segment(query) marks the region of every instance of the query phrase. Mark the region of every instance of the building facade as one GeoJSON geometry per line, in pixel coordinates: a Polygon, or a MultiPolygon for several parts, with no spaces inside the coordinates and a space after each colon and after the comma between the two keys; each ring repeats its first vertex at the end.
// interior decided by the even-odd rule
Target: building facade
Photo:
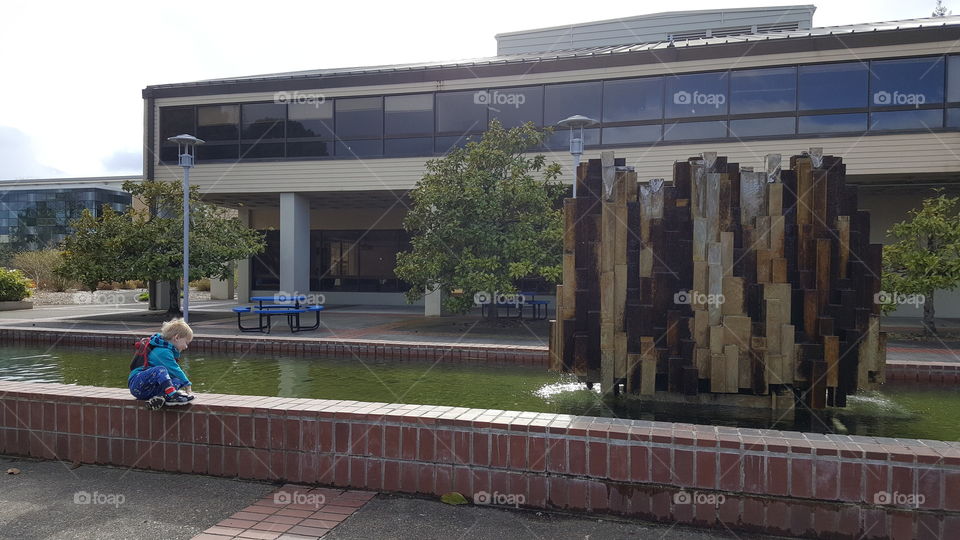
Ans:
{"type": "Polygon", "coordinates": [[[125,211],[131,203],[131,195],[121,189],[123,182],[130,180],[139,180],[139,177],[97,177],[87,178],[12,180],[0,181],[0,244],[10,252],[41,249],[56,246],[72,233],[71,222],[80,217],[84,209],[90,211],[99,217],[105,204],[119,212],[125,211]]]}
{"type": "MultiPolygon", "coordinates": [[[[640,179],[670,178],[673,162],[710,150],[747,166],[760,166],[766,153],[793,155],[817,146],[845,160],[848,181],[861,185],[861,207],[873,211],[872,241],[884,242],[887,228],[938,187],[955,192],[960,164],[960,17],[931,18],[833,27],[813,27],[814,5],[670,13],[497,35],[499,56],[465,61],[322,70],[152,86],[145,89],[145,179],[178,179],[175,150],[165,138],[187,132],[206,140],[190,178],[210,201],[236,208],[250,226],[267,232],[268,252],[240,266],[238,289],[241,301],[251,293],[281,290],[323,292],[331,303],[400,303],[406,286],[392,272],[396,253],[409,244],[401,223],[410,203],[406,194],[422,175],[426,161],[481,135],[491,119],[511,127],[527,122],[546,127],[577,113],[600,122],[585,132],[586,160],[609,148],[637,169],[640,179]]],[[[568,134],[560,129],[539,150],[564,166],[564,180],[570,182],[568,134]]],[[[940,316],[960,316],[960,304],[949,294],[938,302],[940,316]]]]}

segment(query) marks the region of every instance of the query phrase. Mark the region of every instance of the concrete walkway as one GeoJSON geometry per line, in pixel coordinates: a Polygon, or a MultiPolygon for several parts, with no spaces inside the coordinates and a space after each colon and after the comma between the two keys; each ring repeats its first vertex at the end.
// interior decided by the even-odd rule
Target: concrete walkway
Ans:
{"type": "Polygon", "coordinates": [[[618,538],[672,538],[698,540],[722,538],[762,538],[719,530],[700,530],[662,524],[527,511],[508,508],[468,505],[452,506],[428,499],[373,494],[369,492],[271,484],[259,482],[85,465],[75,468],[62,462],[29,460],[0,456],[0,473],[14,467],[21,471],[18,475],[0,474],[0,539],[113,539],[144,538],[223,540],[234,538],[270,540],[305,540],[309,538],[354,539],[391,538],[416,540],[462,538],[547,538],[551,539],[618,538]]]}

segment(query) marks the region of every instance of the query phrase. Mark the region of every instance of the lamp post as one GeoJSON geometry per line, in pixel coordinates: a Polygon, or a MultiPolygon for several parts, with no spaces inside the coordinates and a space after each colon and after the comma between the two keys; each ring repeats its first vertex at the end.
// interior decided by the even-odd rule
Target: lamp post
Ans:
{"type": "Polygon", "coordinates": [[[583,151],[584,144],[583,133],[583,128],[599,124],[598,121],[582,115],[574,115],[556,123],[559,127],[568,127],[570,131],[570,152],[573,158],[573,198],[577,197],[577,170],[583,151]]]}
{"type": "Polygon", "coordinates": [[[189,216],[189,172],[194,164],[194,157],[195,147],[206,142],[191,135],[181,134],[167,139],[168,141],[176,143],[178,147],[179,164],[183,169],[183,318],[185,322],[189,322],[189,216]]]}

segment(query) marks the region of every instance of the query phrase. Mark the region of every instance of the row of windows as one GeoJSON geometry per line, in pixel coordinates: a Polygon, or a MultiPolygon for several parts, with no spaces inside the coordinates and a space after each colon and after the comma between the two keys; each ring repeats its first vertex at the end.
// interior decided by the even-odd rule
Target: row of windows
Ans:
{"type": "MultiPolygon", "coordinates": [[[[944,119],[944,103],[960,103],[960,56],[928,57],[766,68],[469,91],[329,99],[314,94],[278,93],[275,102],[162,108],[160,117],[161,161],[176,162],[176,148],[165,142],[167,137],[191,132],[208,142],[197,150],[199,160],[278,158],[401,156],[442,154],[465,141],[466,136],[481,133],[494,118],[509,128],[529,121],[538,126],[550,126],[576,113],[600,120],[603,127],[588,131],[586,145],[613,145],[701,139],[957,127],[958,110],[948,108],[944,119]]],[[[559,131],[544,145],[548,149],[565,149],[569,136],[559,131]]]]}

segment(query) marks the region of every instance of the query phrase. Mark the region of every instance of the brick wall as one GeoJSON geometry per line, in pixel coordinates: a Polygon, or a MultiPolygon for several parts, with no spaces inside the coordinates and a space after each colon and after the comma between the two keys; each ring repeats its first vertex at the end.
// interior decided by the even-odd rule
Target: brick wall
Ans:
{"type": "Polygon", "coordinates": [[[480,491],[523,497],[523,507],[623,515],[664,522],[797,536],[849,538],[940,538],[960,529],[960,443],[813,434],[463,408],[207,394],[189,408],[150,412],[121,389],[0,381],[0,452],[49,459],[221,476],[320,484],[436,496],[455,489],[469,497],[480,491]],[[919,507],[877,504],[877,492],[924,496],[919,507]]]}

